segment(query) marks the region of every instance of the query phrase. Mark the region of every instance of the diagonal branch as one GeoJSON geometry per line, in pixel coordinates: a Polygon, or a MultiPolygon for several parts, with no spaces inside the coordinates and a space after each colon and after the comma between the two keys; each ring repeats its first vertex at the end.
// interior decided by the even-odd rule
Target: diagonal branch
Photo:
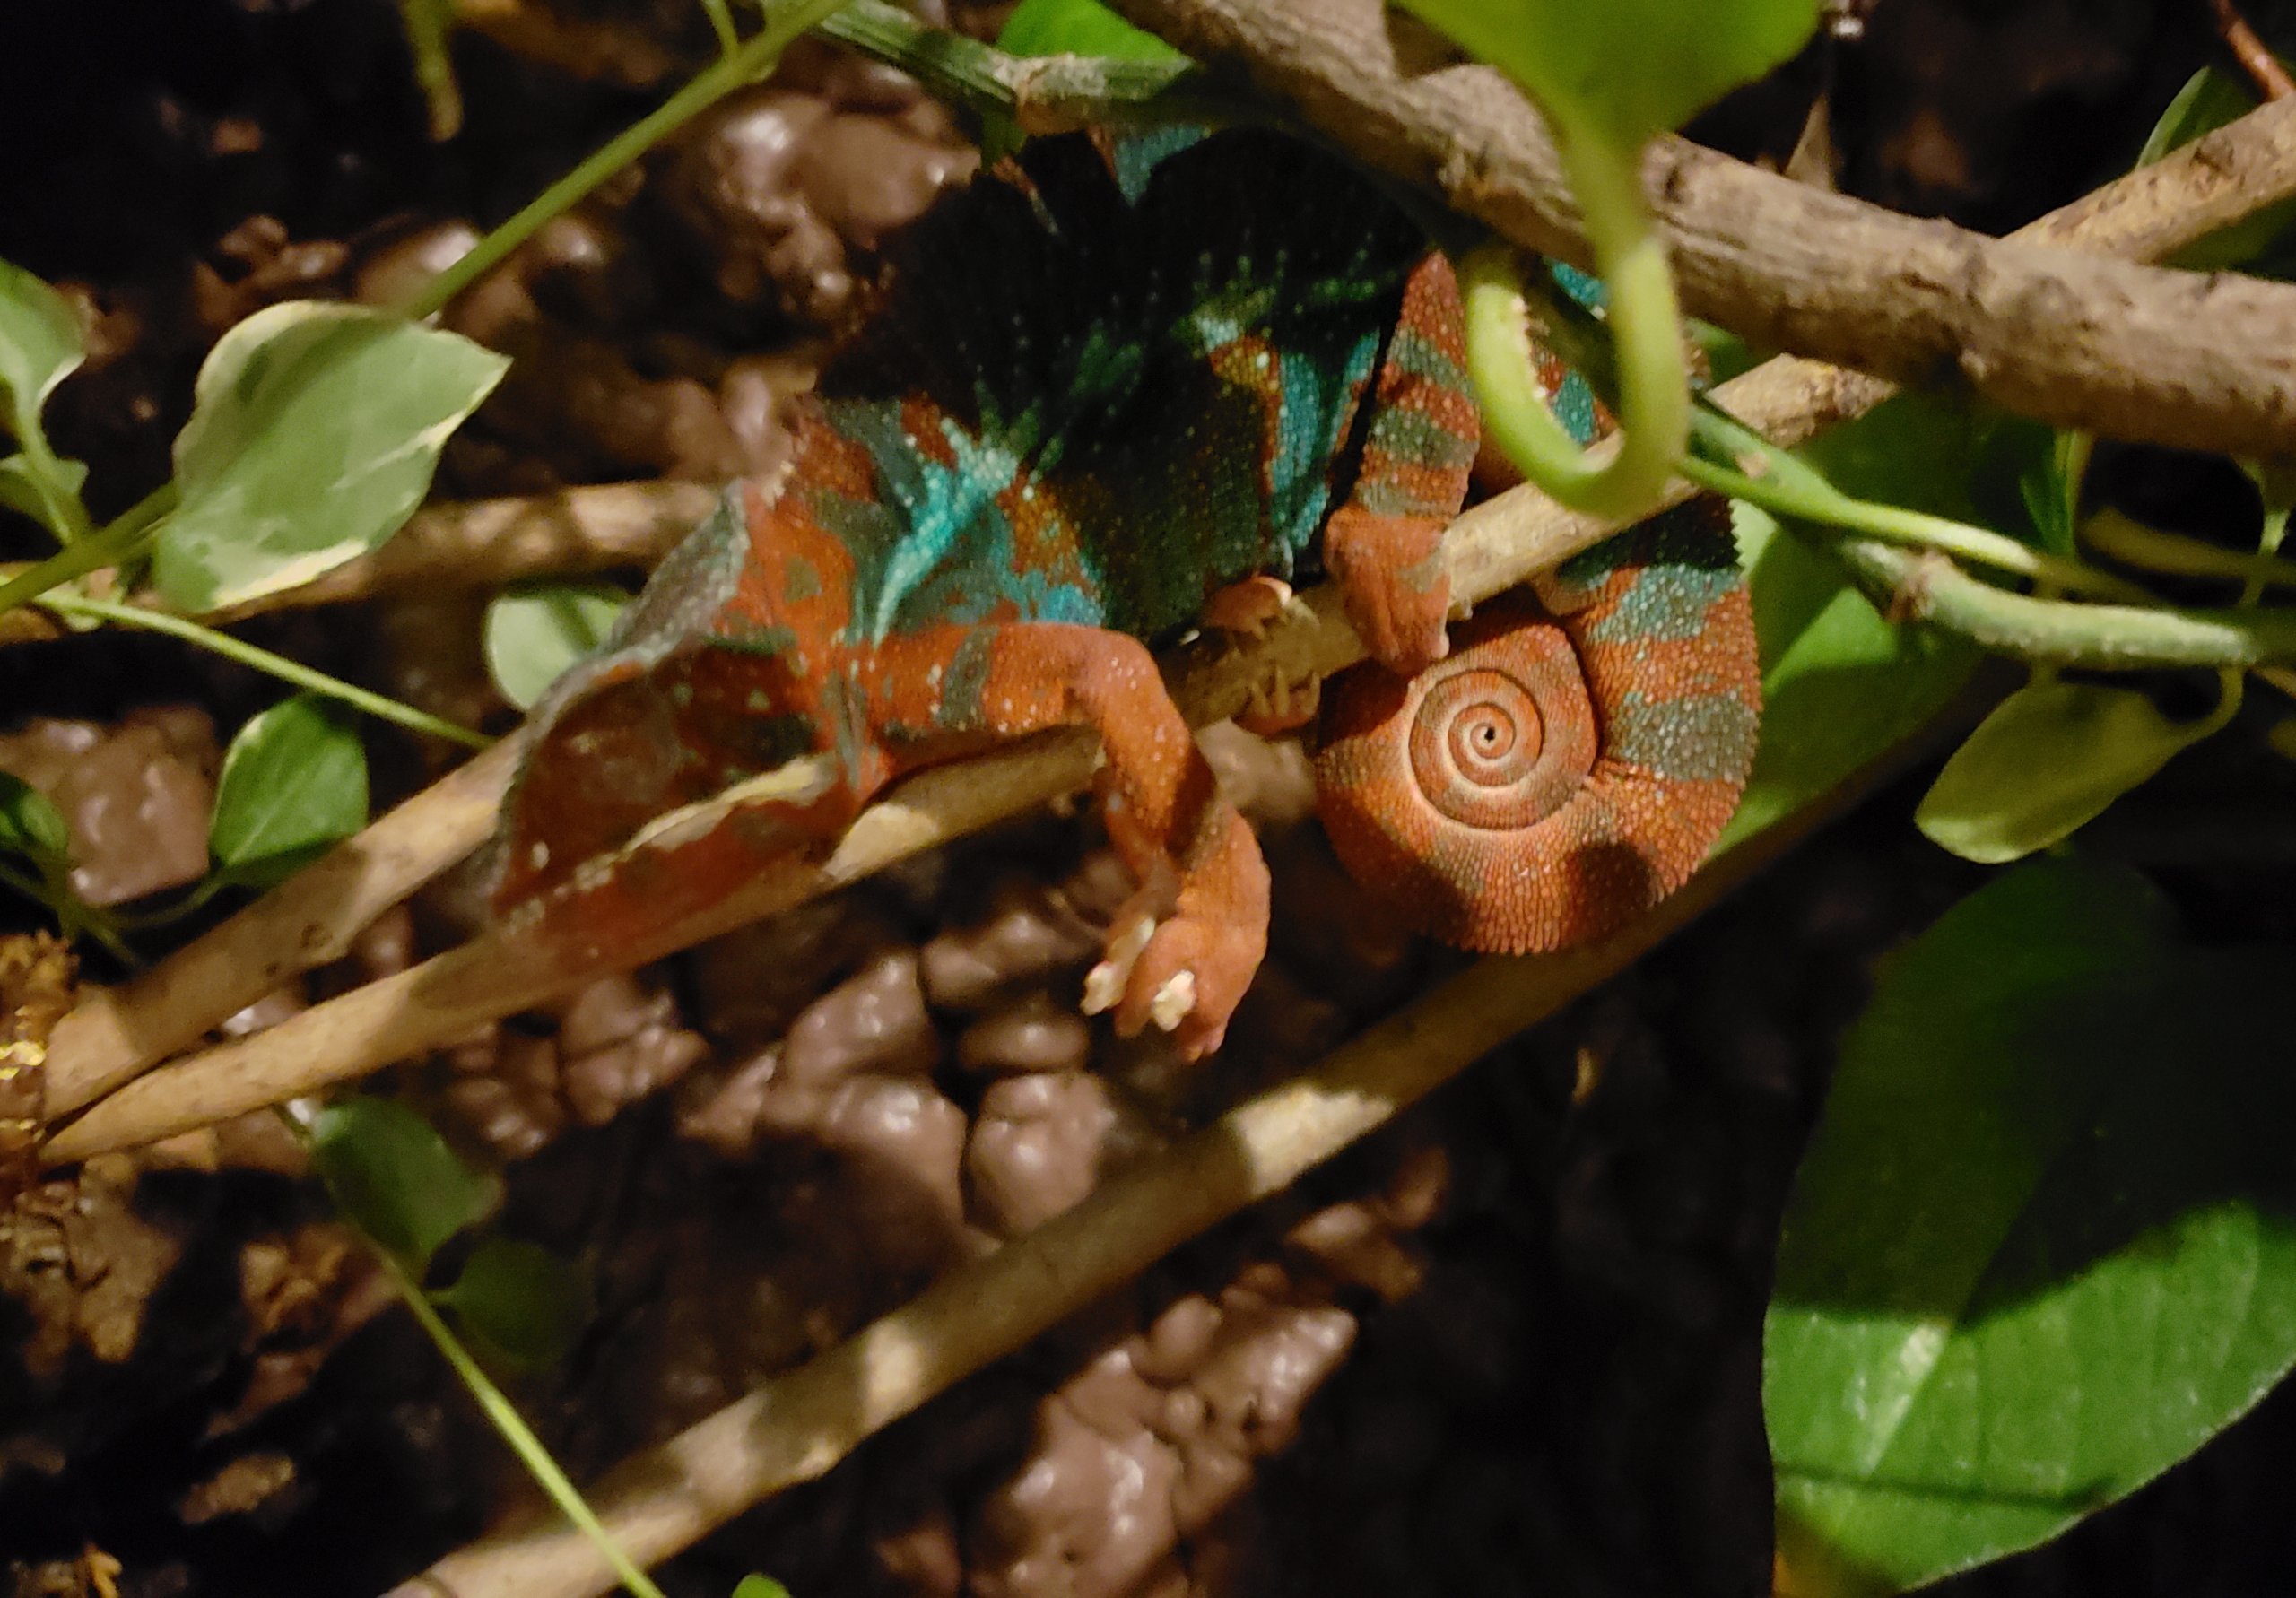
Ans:
{"type": "MultiPolygon", "coordinates": [[[[1655,145],[1644,176],[1671,241],[1684,307],[1766,347],[1796,352],[1906,384],[1962,388],[2008,410],[2116,437],[2239,456],[2284,454],[2296,440],[2296,287],[2231,274],[2173,272],[2053,249],[2031,234],[1999,241],[1940,221],[1913,219],[1763,172],[1677,138],[1655,145]]],[[[1534,251],[1589,264],[1544,123],[1520,94],[1494,70],[1465,64],[1431,31],[1370,0],[1118,0],[1115,8],[1221,73],[1240,74],[1361,160],[1440,194],[1451,206],[1534,251]]],[[[2191,160],[2215,163],[2223,187],[2296,193],[2296,110],[2276,102],[2240,141],[2203,140],[2191,160]]],[[[2128,255],[2165,253],[2131,239],[2128,255]]]]}
{"type": "MultiPolygon", "coordinates": [[[[658,938],[587,965],[527,970],[532,957],[491,935],[390,979],[314,1007],[257,1037],[185,1058],[121,1091],[51,1139],[44,1156],[53,1163],[153,1139],[361,1073],[441,1042],[478,1020],[500,1015],[843,884],[867,872],[1072,790],[1090,773],[1090,741],[1072,738],[1027,745],[922,775],[866,813],[827,864],[794,864],[744,885],[705,916],[664,926],[658,938]]],[[[116,993],[95,994],[64,1019],[49,1043],[50,1114],[67,1115],[131,1079],[286,977],[327,957],[368,919],[476,847],[488,830],[508,767],[434,786],[293,882],[116,993]],[[308,882],[365,850],[382,829],[424,840],[422,851],[396,850],[370,872],[345,873],[362,884],[358,897],[333,914],[308,882]]],[[[2274,105],[2033,225],[2031,235],[2109,248],[2171,252],[2290,193],[2296,127],[2286,105],[2274,105]]],[[[1474,508],[1452,525],[1445,547],[1456,594],[1472,603],[1492,595],[1588,546],[1613,529],[1520,488],[1474,508]]],[[[1327,588],[1309,595],[1310,616],[1279,622],[1257,647],[1222,657],[1201,649],[1178,664],[1176,697],[1197,725],[1240,708],[1249,683],[1275,670],[1291,680],[1337,671],[1362,654],[1327,588]]],[[[1892,392],[1887,382],[1784,356],[1716,391],[1732,413],[1782,444],[1797,443],[1872,408],[1892,392]]]]}

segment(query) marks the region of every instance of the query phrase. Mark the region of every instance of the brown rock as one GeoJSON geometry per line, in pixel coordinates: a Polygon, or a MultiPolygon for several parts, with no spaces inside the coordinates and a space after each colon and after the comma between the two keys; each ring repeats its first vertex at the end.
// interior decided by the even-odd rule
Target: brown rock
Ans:
{"type": "Polygon", "coordinates": [[[108,907],[198,881],[208,868],[207,831],[221,757],[211,719],[201,708],[178,706],[134,710],[114,725],[40,718],[0,739],[0,767],[41,792],[66,819],[73,838],[72,887],[87,903],[108,907]]]}
{"type": "Polygon", "coordinates": [[[880,116],[840,111],[826,119],[804,141],[789,174],[810,207],[850,247],[874,251],[888,233],[920,214],[942,189],[967,178],[978,167],[978,153],[970,149],[924,139],[880,116]]]}
{"type": "Polygon", "coordinates": [[[981,1226],[1007,1238],[1025,1233],[1087,1196],[1112,1172],[1162,1142],[1143,1116],[1119,1101],[1104,1081],[1081,1073],[1006,1077],[993,1083],[985,1096],[966,1155],[966,1170],[981,1226]]]}

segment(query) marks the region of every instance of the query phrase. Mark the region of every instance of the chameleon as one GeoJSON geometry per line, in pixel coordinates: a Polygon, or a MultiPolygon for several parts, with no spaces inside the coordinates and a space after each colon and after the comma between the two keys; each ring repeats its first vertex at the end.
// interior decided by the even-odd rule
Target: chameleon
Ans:
{"type": "MultiPolygon", "coordinates": [[[[1426,925],[1475,947],[1545,948],[1599,932],[1684,877],[1729,813],[1752,747],[1754,685],[1750,615],[1727,532],[1703,512],[1638,529],[1565,565],[1540,592],[1466,622],[1453,682],[1479,681],[1491,636],[1530,630],[1599,664],[1571,705],[1432,739],[1468,752],[1468,782],[1489,781],[1505,756],[1545,751],[1528,784],[1557,815],[1498,851],[1455,851],[1375,773],[1383,719],[1452,653],[1441,534],[1465,499],[1479,437],[1452,267],[1398,204],[1339,161],[1267,129],[1044,136],[935,204],[888,245],[874,310],[831,357],[794,423],[790,464],[778,482],[744,481],[661,566],[608,638],[544,696],[497,832],[494,905],[504,915],[575,895],[662,814],[807,758],[825,775],[774,806],[762,831],[622,889],[635,899],[789,849],[825,848],[897,777],[1057,725],[1091,726],[1105,753],[1096,781],[1107,834],[1138,881],[1083,996],[1128,1034],[1153,1022],[1191,1059],[1214,1050],[1265,951],[1270,880],[1251,829],[1224,796],[1159,676],[1152,649],[1205,624],[1251,632],[1292,602],[1291,584],[1330,576],[1370,658],[1326,687],[1324,815],[1344,857],[1426,925]]],[[[1556,370],[1560,408],[1599,426],[1580,379],[1556,370]]],[[[1257,720],[1274,729],[1308,713],[1264,695],[1257,720]]]]}

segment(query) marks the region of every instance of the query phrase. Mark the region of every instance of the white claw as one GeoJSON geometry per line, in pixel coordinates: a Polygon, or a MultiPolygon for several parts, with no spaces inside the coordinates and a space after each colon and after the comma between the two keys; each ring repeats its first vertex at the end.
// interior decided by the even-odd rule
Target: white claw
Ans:
{"type": "Polygon", "coordinates": [[[1193,972],[1184,968],[1168,979],[1151,1001],[1150,1016],[1156,1026],[1167,1032],[1175,1031],[1196,1006],[1196,981],[1193,972]]]}
{"type": "Polygon", "coordinates": [[[1125,991],[1135,966],[1152,936],[1157,924],[1152,916],[1143,914],[1111,934],[1103,960],[1092,968],[1086,977],[1081,1009],[1084,1014],[1098,1014],[1115,1007],[1125,991]]]}

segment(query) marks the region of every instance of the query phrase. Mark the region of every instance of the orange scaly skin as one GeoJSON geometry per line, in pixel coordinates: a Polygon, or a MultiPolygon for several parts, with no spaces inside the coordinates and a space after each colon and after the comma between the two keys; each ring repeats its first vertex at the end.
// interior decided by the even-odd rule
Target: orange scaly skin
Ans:
{"type": "Polygon", "coordinates": [[[744,872],[829,843],[899,775],[1058,725],[1091,725],[1107,757],[1098,783],[1109,836],[1141,882],[1085,994],[1125,1031],[1161,1024],[1190,1057],[1215,1048],[1265,951],[1268,879],[1254,837],[1214,782],[1147,648],[1213,612],[1249,621],[1321,558],[1374,659],[1336,685],[1324,788],[1335,839],[1361,869],[1445,935],[1488,946],[1535,946],[1608,925],[1607,893],[1631,908],[1685,873],[1732,805],[1752,743],[1752,635],[1726,535],[1707,527],[1593,552],[1544,590],[1586,644],[1598,706],[1636,748],[1568,779],[1540,769],[1570,820],[1514,853],[1445,843],[1375,771],[1357,705],[1443,660],[1448,595],[1439,541],[1464,499],[1479,424],[1465,386],[1459,302],[1448,265],[1389,204],[1345,171],[1268,133],[1244,130],[1097,146],[1080,136],[1032,142],[1019,161],[935,207],[892,252],[879,313],[824,374],[820,398],[799,421],[787,482],[742,485],[663,567],[604,647],[553,687],[503,819],[496,904],[576,959],[703,908],[744,872]],[[654,818],[803,757],[832,773],[812,790],[700,836],[642,835],[654,818]],[[1608,864],[1561,873],[1581,885],[1525,911],[1516,897],[1478,898],[1483,880],[1551,874],[1553,844],[1594,847],[1608,864]],[[1710,624],[1735,641],[1702,650],[1690,633],[1710,624]],[[1404,865],[1380,862],[1379,837],[1403,840],[1404,865]]]}

